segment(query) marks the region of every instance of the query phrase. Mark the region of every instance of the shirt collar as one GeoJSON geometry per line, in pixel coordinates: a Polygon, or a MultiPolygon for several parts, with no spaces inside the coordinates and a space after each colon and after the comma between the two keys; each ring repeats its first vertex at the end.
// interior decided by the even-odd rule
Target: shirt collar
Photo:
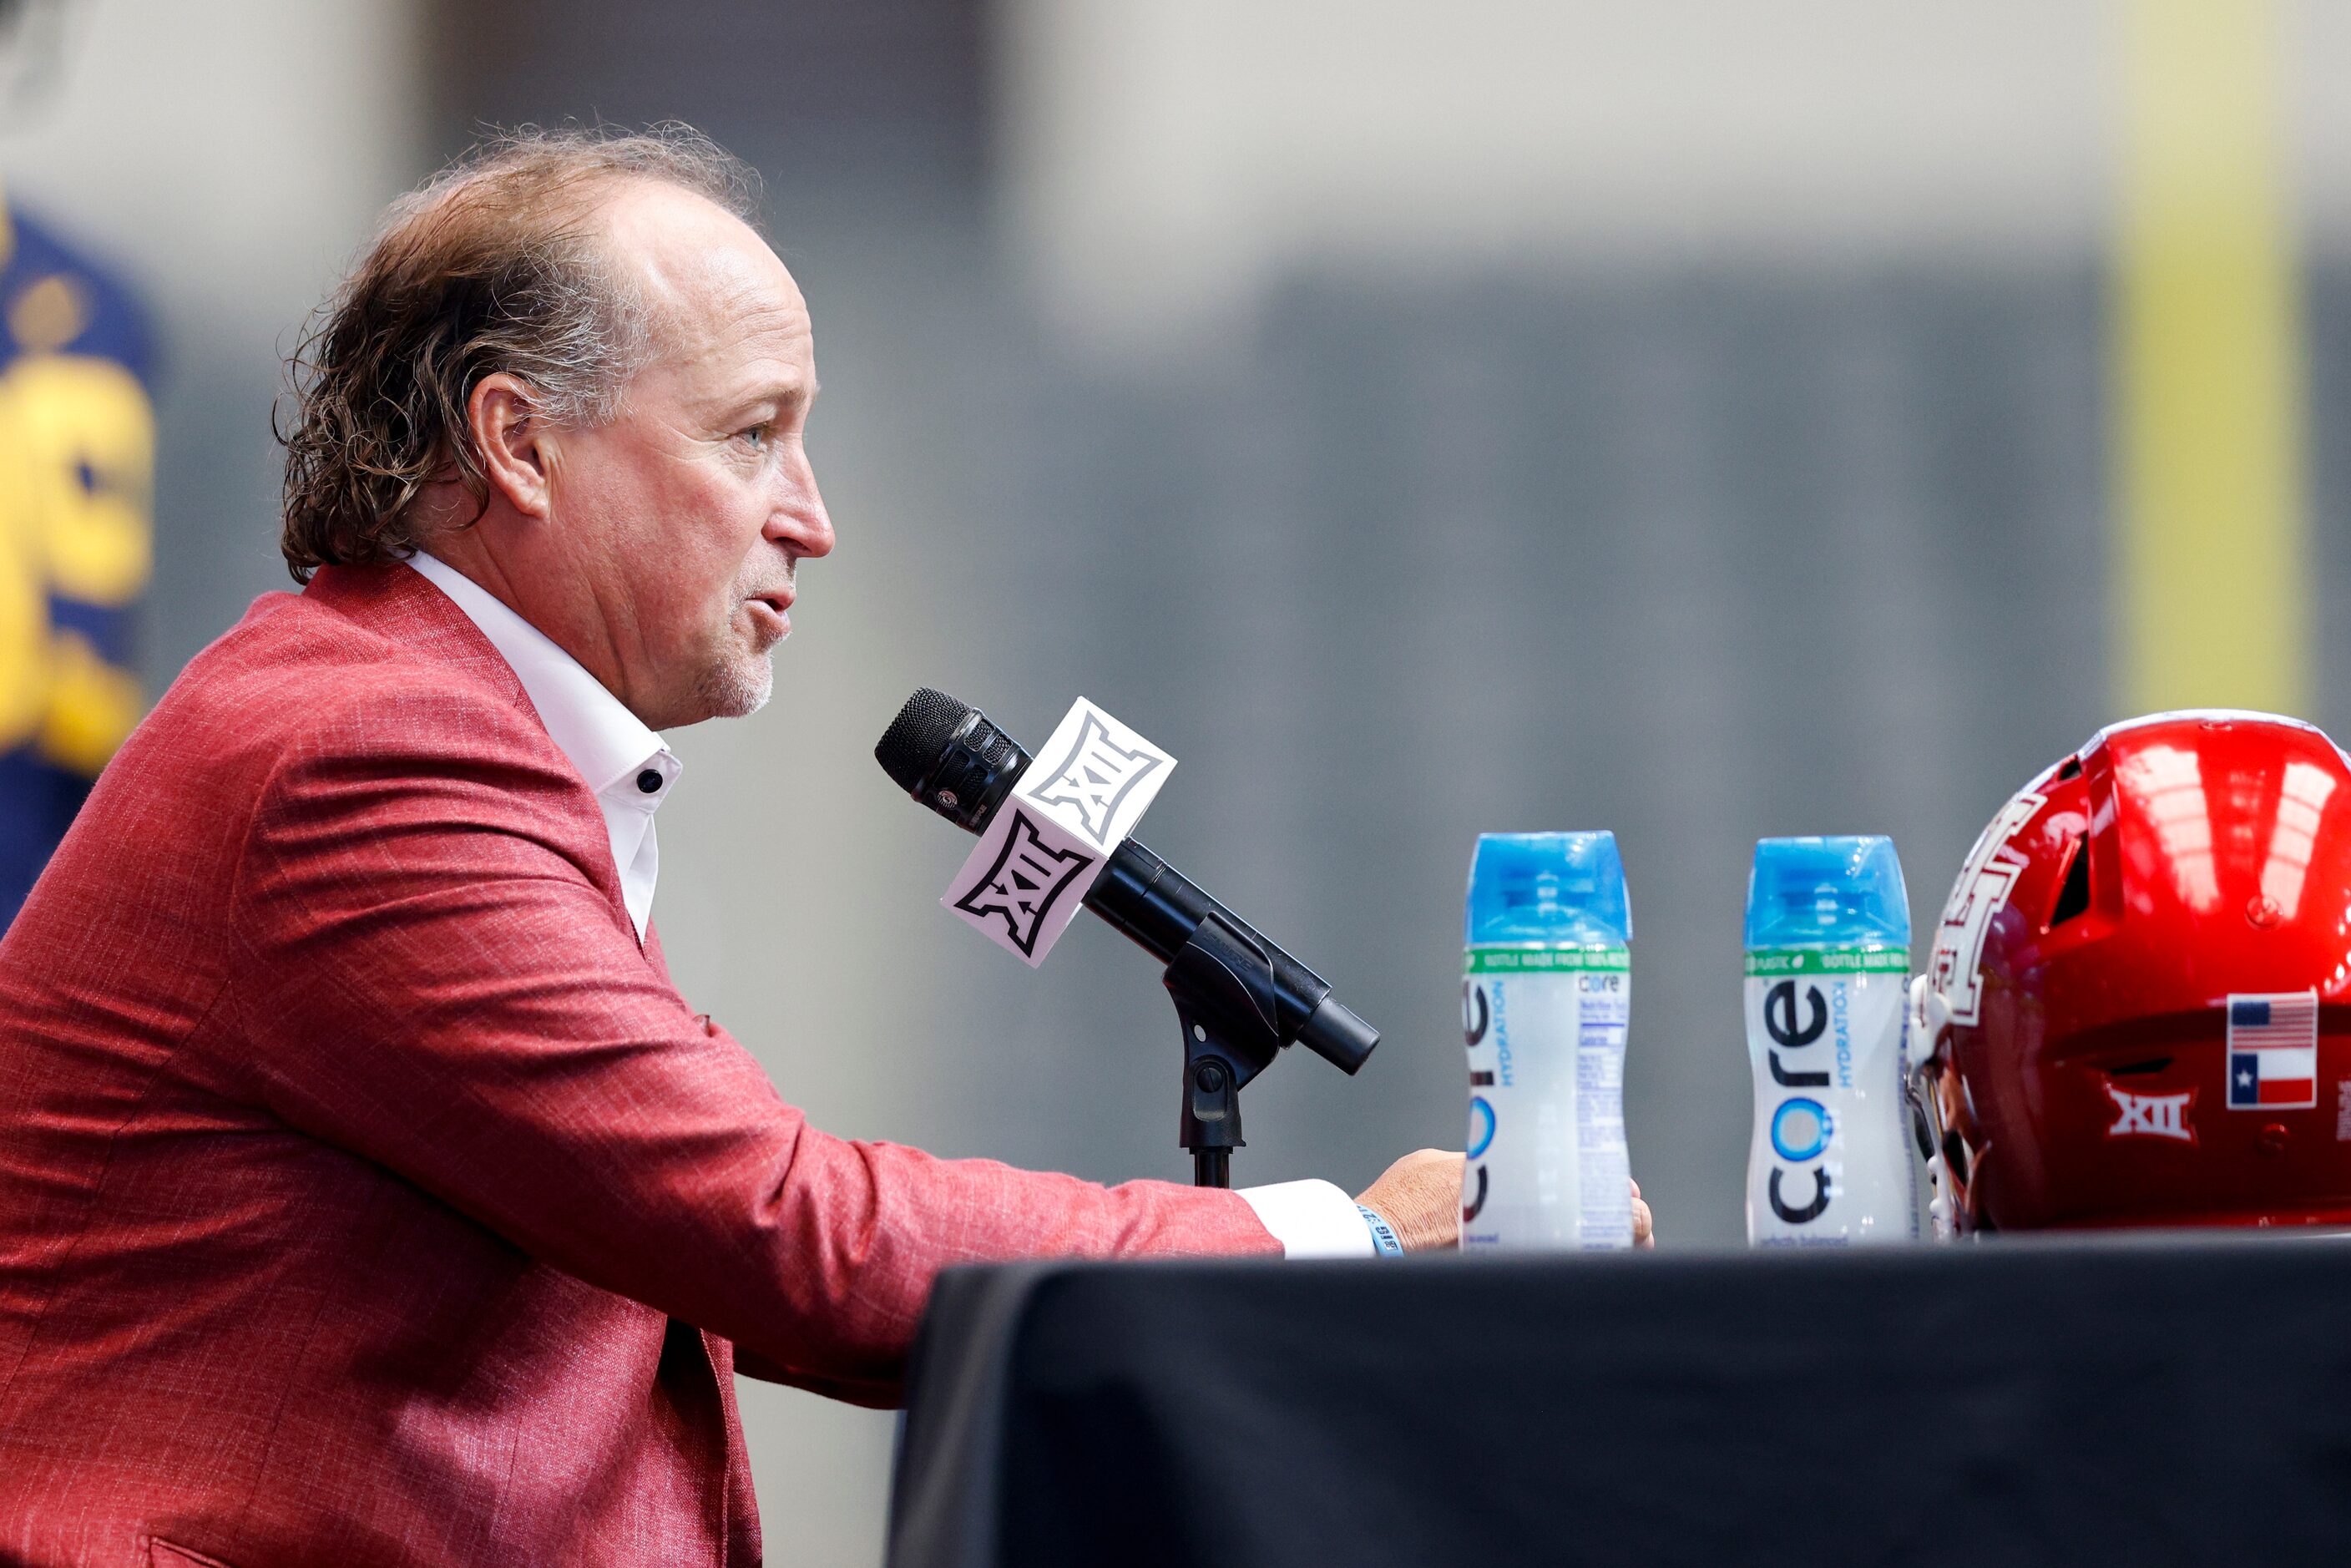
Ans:
{"type": "Polygon", "coordinates": [[[569,653],[499,600],[461,572],[421,550],[407,562],[456,603],[509,664],[555,744],[566,755],[592,791],[599,794],[650,768],[663,775],[663,788],[646,793],[645,806],[656,805],[681,768],[664,742],[569,653]]]}

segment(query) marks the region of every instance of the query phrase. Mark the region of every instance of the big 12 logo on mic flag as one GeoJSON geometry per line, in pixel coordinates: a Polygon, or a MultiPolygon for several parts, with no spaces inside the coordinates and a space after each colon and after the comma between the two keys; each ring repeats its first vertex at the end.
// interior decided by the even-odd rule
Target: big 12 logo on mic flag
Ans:
{"type": "Polygon", "coordinates": [[[1176,764],[1175,758],[1081,696],[1074,704],[998,810],[941,901],[949,911],[1034,967],[1040,965],[1070,922],[1110,855],[1133,831],[1176,764]]]}

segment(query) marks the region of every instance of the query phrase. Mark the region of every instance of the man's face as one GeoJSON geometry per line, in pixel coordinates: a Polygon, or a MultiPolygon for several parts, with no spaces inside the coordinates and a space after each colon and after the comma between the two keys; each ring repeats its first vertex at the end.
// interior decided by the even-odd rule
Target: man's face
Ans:
{"type": "Polygon", "coordinates": [[[603,426],[563,432],[549,458],[550,516],[592,594],[617,696],[656,729],[751,713],[765,702],[772,686],[771,650],[788,634],[797,562],[830,552],[835,538],[804,447],[805,423],[817,388],[809,311],[792,277],[757,234],[710,203],[675,188],[650,183],[626,189],[610,209],[614,265],[636,271],[653,316],[653,361],[628,386],[620,415],[603,426]]]}

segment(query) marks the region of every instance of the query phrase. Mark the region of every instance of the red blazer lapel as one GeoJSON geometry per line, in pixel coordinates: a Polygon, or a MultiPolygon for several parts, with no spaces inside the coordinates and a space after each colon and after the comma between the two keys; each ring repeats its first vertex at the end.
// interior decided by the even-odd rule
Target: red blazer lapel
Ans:
{"type": "MultiPolygon", "coordinates": [[[[427,579],[403,564],[378,567],[324,566],[316,571],[303,597],[350,620],[357,626],[402,644],[420,656],[447,665],[455,674],[488,686],[529,716],[543,736],[544,724],[512,668],[470,618],[427,579]]],[[[607,852],[587,868],[619,925],[638,941],[620,885],[618,870],[607,852]]],[[[582,780],[578,808],[595,821],[597,841],[608,841],[601,808],[582,780]]],[[[546,745],[566,771],[577,774],[550,738],[546,745]]],[[[656,956],[655,968],[667,979],[656,956]]]]}

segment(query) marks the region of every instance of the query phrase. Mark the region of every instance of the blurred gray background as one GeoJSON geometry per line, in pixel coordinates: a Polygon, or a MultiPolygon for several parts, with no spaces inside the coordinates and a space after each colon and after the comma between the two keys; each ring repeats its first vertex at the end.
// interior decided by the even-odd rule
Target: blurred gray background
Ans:
{"type": "MultiPolygon", "coordinates": [[[[1668,1247],[1738,1241],[1750,1092],[1739,1012],[1739,918],[1751,841],[1767,833],[1891,832],[1928,925],[1968,842],[2010,791],[2116,713],[2108,442],[2116,16],[2100,0],[1781,5],[1481,0],[1437,11],[1388,0],[86,0],[52,100],[0,142],[8,191],[122,266],[157,304],[165,348],[152,685],[285,578],[275,550],[277,359],[390,198],[495,123],[691,120],[762,170],[767,228],[811,298],[824,391],[810,434],[841,547],[810,570],[771,707],[753,720],[684,731],[656,915],[681,988],[755,1049],[781,1089],[831,1131],[1118,1178],[1179,1178],[1173,1019],[1148,961],[1088,921],[1033,975],[935,907],[969,841],[895,796],[869,753],[913,686],[948,688],[1034,743],[1082,691],[1179,756],[1146,840],[1320,970],[1386,1038],[1357,1081],[1301,1055],[1251,1089],[1242,1182],[1323,1175],[1355,1190],[1405,1149],[1461,1139],[1458,921],[1470,842],[1483,830],[1614,829],[1637,918],[1628,1110],[1635,1161],[1668,1247]]],[[[2309,716],[2342,730],[2351,643],[2335,623],[2351,469],[2332,434],[2351,413],[2351,107],[2322,88],[2351,64],[2351,20],[2315,1],[2290,6],[2285,106],[2304,311],[2315,638],[2309,716]]],[[[743,1393],[772,1557],[799,1564],[878,1562],[891,1418],[747,1383],[743,1393]]]]}

